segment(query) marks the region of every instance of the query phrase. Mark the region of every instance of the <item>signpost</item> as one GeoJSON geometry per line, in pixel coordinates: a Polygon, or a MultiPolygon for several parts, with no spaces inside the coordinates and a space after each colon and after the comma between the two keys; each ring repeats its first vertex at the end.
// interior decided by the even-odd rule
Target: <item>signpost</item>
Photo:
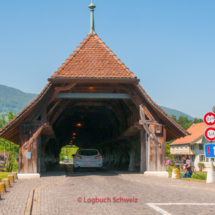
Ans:
{"type": "Polygon", "coordinates": [[[215,140],[215,128],[214,127],[210,127],[206,129],[205,132],[205,138],[209,140],[210,141],[211,141],[215,140]]]}
{"type": "Polygon", "coordinates": [[[209,126],[211,126],[215,124],[215,114],[211,112],[210,112],[206,114],[205,113],[204,120],[205,124],[209,126]]]}
{"type": "MultiPolygon", "coordinates": [[[[208,127],[205,131],[204,135],[207,140],[211,141],[211,144],[205,144],[205,157],[208,158],[215,158],[215,144],[212,144],[212,141],[215,140],[215,128],[213,127],[208,127]]],[[[215,125],[215,114],[211,112],[210,112],[206,114],[205,113],[204,120],[205,124],[209,126],[211,126],[215,125]]],[[[210,169],[207,173],[207,183],[213,183],[215,179],[215,175],[213,169],[213,159],[211,159],[211,171],[210,169]]]]}
{"type": "Polygon", "coordinates": [[[208,158],[214,158],[215,156],[215,144],[206,144],[205,147],[205,157],[208,158]]]}

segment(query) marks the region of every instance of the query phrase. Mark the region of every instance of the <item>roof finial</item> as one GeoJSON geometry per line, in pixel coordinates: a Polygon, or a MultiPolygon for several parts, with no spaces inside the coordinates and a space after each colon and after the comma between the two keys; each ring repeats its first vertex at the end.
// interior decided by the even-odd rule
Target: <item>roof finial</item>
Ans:
{"type": "Polygon", "coordinates": [[[88,33],[93,35],[96,34],[94,24],[94,8],[97,6],[94,5],[92,0],[91,1],[91,3],[88,7],[90,8],[91,14],[90,29],[90,33],[88,33]]]}

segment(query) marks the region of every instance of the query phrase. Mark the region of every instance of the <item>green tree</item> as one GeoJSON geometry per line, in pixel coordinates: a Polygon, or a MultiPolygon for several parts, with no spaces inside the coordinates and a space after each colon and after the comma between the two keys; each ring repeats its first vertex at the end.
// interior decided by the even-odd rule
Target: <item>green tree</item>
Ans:
{"type": "Polygon", "coordinates": [[[13,111],[9,111],[8,116],[8,121],[11,121],[16,115],[11,112],[13,111]]]}
{"type": "Polygon", "coordinates": [[[188,117],[186,117],[182,115],[180,115],[178,119],[177,119],[175,115],[170,116],[181,126],[186,130],[194,123],[199,123],[203,122],[203,119],[194,118],[194,122],[193,120],[188,120],[188,117]]]}
{"type": "Polygon", "coordinates": [[[0,120],[0,128],[4,127],[6,124],[6,122],[4,114],[2,114],[0,120]]]}
{"type": "Polygon", "coordinates": [[[174,158],[173,154],[172,156],[170,152],[170,147],[168,143],[166,143],[166,157],[170,158],[174,158]]]}
{"type": "Polygon", "coordinates": [[[63,147],[62,147],[60,155],[60,161],[64,161],[66,157],[71,161],[73,160],[73,155],[76,154],[76,153],[79,148],[77,146],[73,145],[72,146],[68,145],[63,147]]]}
{"type": "Polygon", "coordinates": [[[213,106],[212,110],[215,114],[215,106],[213,106]]]}
{"type": "MultiPolygon", "coordinates": [[[[9,152],[11,156],[16,157],[18,157],[19,153],[19,146],[13,143],[2,138],[0,138],[0,152],[5,152],[3,151],[9,152]]],[[[0,120],[0,127],[3,127],[7,122],[4,115],[2,113],[0,120]]],[[[10,111],[8,114],[8,119],[9,121],[13,119],[16,116],[10,111]]]]}

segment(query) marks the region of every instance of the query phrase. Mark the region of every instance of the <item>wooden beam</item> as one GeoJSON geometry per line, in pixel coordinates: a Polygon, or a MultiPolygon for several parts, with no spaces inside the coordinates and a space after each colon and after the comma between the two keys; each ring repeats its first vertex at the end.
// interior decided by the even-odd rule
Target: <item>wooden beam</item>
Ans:
{"type": "Polygon", "coordinates": [[[146,162],[147,164],[146,155],[146,133],[144,129],[141,129],[141,136],[140,141],[141,149],[140,158],[141,156],[140,163],[140,173],[144,173],[147,169],[146,162]]]}
{"type": "Polygon", "coordinates": [[[140,104],[140,115],[143,126],[150,138],[152,138],[157,146],[161,147],[161,144],[160,144],[155,136],[156,135],[153,135],[151,131],[150,132],[148,125],[144,122],[146,121],[145,116],[144,110],[142,106],[140,104]]]}
{"type": "Polygon", "coordinates": [[[56,87],[55,90],[59,92],[62,91],[64,91],[72,89],[76,84],[77,83],[70,83],[70,84],[60,87],[56,87]]]}
{"type": "Polygon", "coordinates": [[[62,104],[61,105],[55,113],[51,120],[50,121],[51,126],[57,119],[64,110],[69,103],[69,101],[66,101],[62,104]]]}
{"type": "Polygon", "coordinates": [[[56,98],[60,98],[75,99],[130,99],[131,97],[127,94],[111,93],[59,93],[56,97],[56,98]]]}
{"type": "Polygon", "coordinates": [[[48,81],[51,81],[53,83],[118,83],[122,84],[135,83],[139,83],[140,80],[139,79],[135,79],[131,78],[132,79],[124,78],[49,78],[48,81]]]}
{"type": "Polygon", "coordinates": [[[61,101],[57,101],[51,108],[47,114],[47,117],[52,113],[55,108],[60,102],[61,101]]]}

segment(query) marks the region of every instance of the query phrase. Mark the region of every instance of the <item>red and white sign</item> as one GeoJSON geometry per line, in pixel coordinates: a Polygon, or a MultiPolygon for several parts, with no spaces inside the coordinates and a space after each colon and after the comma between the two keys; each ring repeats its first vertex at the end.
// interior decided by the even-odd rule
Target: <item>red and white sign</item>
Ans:
{"type": "Polygon", "coordinates": [[[215,123],[215,114],[211,112],[210,112],[206,114],[205,113],[204,120],[205,124],[209,126],[214,125],[215,123]]]}
{"type": "Polygon", "coordinates": [[[210,127],[206,129],[205,132],[205,138],[209,140],[210,141],[211,141],[215,140],[215,128],[214,127],[210,127]]]}

